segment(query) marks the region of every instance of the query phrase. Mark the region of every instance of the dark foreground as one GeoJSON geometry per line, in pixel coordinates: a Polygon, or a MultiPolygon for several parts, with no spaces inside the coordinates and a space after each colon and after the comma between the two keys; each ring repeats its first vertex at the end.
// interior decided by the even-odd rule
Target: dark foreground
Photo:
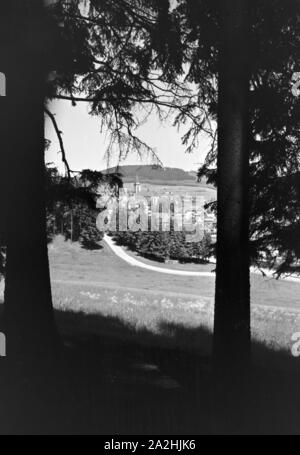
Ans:
{"type": "MultiPolygon", "coordinates": [[[[300,434],[300,371],[297,360],[286,357],[282,354],[268,351],[261,347],[261,358],[266,359],[265,366],[253,368],[247,386],[247,404],[239,410],[240,414],[234,421],[231,406],[224,410],[224,415],[216,430],[214,414],[211,405],[211,380],[210,360],[193,354],[165,348],[155,347],[152,343],[143,344],[125,336],[126,332],[132,330],[116,319],[108,318],[107,323],[107,335],[98,335],[79,330],[75,333],[64,332],[64,348],[59,358],[51,359],[33,360],[29,357],[22,362],[12,362],[5,358],[0,358],[0,434],[98,434],[121,435],[195,435],[219,433],[282,434],[300,434]],[[121,338],[109,336],[110,326],[120,327],[121,338]]],[[[76,324],[80,327],[82,315],[72,316],[72,328],[76,324]]],[[[58,315],[58,324],[66,326],[66,314],[61,321],[58,315]]],[[[203,339],[211,336],[207,333],[203,333],[203,339]]]]}

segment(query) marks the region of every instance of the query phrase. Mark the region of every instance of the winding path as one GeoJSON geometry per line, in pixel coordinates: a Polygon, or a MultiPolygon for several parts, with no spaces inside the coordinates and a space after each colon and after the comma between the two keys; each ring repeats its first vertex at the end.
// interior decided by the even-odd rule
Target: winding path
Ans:
{"type": "Polygon", "coordinates": [[[209,272],[205,272],[187,271],[172,269],[164,268],[144,263],[127,254],[125,250],[120,246],[116,245],[112,238],[105,234],[103,239],[106,243],[117,256],[125,261],[132,266],[140,267],[146,269],[157,272],[162,273],[175,275],[188,276],[195,276],[210,277],[215,278],[215,273],[209,272]]]}
{"type": "MultiPolygon", "coordinates": [[[[182,270],[170,269],[151,265],[143,262],[127,254],[125,250],[120,246],[117,245],[111,237],[105,234],[103,239],[113,252],[120,258],[132,266],[134,266],[153,271],[161,273],[168,274],[184,276],[191,276],[208,277],[215,278],[215,273],[211,272],[184,271],[182,270]]],[[[288,281],[300,283],[300,278],[298,277],[289,276],[283,278],[284,281],[288,281]]],[[[263,271],[268,278],[274,278],[272,270],[263,269],[263,271]]],[[[254,267],[250,267],[251,273],[261,274],[261,271],[254,267]]]]}

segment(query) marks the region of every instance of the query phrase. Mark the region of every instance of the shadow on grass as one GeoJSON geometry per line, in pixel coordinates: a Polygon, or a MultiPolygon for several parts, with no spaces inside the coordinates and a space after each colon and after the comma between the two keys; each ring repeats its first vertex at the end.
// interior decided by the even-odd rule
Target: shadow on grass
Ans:
{"type": "Polygon", "coordinates": [[[97,250],[102,250],[103,248],[103,246],[97,242],[93,240],[83,239],[80,243],[81,247],[86,250],[92,251],[97,250]]]}
{"type": "MultiPolygon", "coordinates": [[[[65,347],[60,358],[55,361],[35,362],[28,359],[21,364],[9,363],[7,359],[1,359],[0,396],[2,406],[0,410],[1,434],[70,434],[187,435],[212,433],[210,418],[210,396],[211,388],[210,355],[212,340],[211,334],[205,328],[193,328],[162,322],[155,334],[146,329],[136,329],[115,317],[56,311],[57,324],[62,334],[65,347]]],[[[244,410],[246,417],[245,433],[262,434],[299,434],[300,404],[300,395],[299,391],[300,377],[299,363],[285,352],[275,352],[258,343],[253,343],[253,353],[258,365],[253,367],[247,390],[249,407],[244,410]]]]}
{"type": "Polygon", "coordinates": [[[76,240],[71,242],[70,238],[65,235],[59,234],[55,234],[57,235],[49,235],[47,238],[47,244],[50,245],[60,246],[67,247],[75,246],[79,244],[83,249],[90,251],[98,250],[102,250],[104,248],[103,247],[100,243],[102,239],[98,241],[85,238],[84,239],[83,237],[81,241],[76,240]]]}

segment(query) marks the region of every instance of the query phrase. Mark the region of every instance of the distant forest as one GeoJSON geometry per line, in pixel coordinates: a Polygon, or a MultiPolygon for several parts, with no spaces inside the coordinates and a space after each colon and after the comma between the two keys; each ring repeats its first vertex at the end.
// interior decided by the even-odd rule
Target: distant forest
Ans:
{"type": "MultiPolygon", "coordinates": [[[[179,168],[163,167],[156,165],[127,165],[123,166],[115,167],[102,171],[104,173],[120,173],[123,183],[130,183],[135,181],[137,176],[140,182],[145,183],[179,185],[193,185],[198,183],[197,178],[197,173],[193,171],[185,171],[179,168]]],[[[206,184],[206,179],[204,176],[199,183],[202,184],[206,184]]]]}

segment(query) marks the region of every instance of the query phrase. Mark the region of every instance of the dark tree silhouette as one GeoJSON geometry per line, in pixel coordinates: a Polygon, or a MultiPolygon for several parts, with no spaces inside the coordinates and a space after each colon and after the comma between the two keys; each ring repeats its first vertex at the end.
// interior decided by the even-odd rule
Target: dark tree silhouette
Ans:
{"type": "MultiPolygon", "coordinates": [[[[293,96],[292,85],[293,73],[300,67],[300,58],[298,48],[300,28],[300,13],[299,2],[292,0],[284,2],[274,1],[271,8],[268,0],[251,2],[250,27],[250,48],[248,57],[250,68],[250,90],[249,97],[250,137],[249,141],[250,151],[250,247],[251,261],[261,265],[263,261],[266,265],[278,271],[278,273],[299,271],[298,261],[300,257],[299,244],[299,222],[300,205],[299,190],[299,163],[300,119],[299,115],[300,97],[293,96]]],[[[199,177],[205,174],[211,182],[217,183],[216,161],[217,157],[217,146],[207,156],[206,162],[199,173],[199,177]]],[[[215,88],[211,87],[210,98],[210,111],[212,116],[216,115],[217,106],[215,88]]],[[[217,56],[213,54],[205,59],[211,73],[215,75],[217,56]]],[[[216,38],[210,45],[217,49],[218,44],[216,38]]],[[[219,36],[215,27],[215,36],[219,36]]]]}
{"type": "Polygon", "coordinates": [[[43,117],[45,90],[45,82],[47,71],[46,53],[51,41],[49,29],[42,3],[38,0],[23,1],[15,0],[3,5],[1,16],[1,46],[0,57],[2,67],[7,79],[7,95],[1,107],[1,155],[3,178],[2,187],[4,196],[5,240],[7,250],[4,317],[7,340],[7,351],[10,356],[53,352],[58,346],[58,337],[55,327],[52,305],[45,225],[44,143],[44,122],[43,117]]]}
{"type": "Polygon", "coordinates": [[[68,176],[60,175],[56,167],[48,165],[46,168],[46,197],[47,219],[47,234],[49,240],[59,233],[72,241],[78,241],[84,246],[97,249],[99,247],[98,242],[102,239],[103,235],[98,229],[96,225],[96,220],[100,209],[104,210],[105,206],[98,207],[99,200],[106,194],[106,198],[113,197],[118,197],[120,189],[123,185],[122,179],[118,173],[103,174],[102,172],[86,169],[78,173],[70,179],[68,176]]]}
{"type": "Polygon", "coordinates": [[[247,0],[224,0],[221,9],[221,41],[219,61],[218,114],[218,143],[217,184],[218,194],[217,238],[217,254],[213,350],[214,397],[215,413],[223,422],[230,418],[234,429],[240,424],[243,413],[239,413],[235,416],[235,408],[237,404],[243,406],[241,399],[246,390],[243,386],[250,364],[251,343],[250,332],[250,283],[249,260],[249,205],[248,201],[249,143],[249,122],[248,118],[249,98],[249,71],[248,67],[249,13],[247,0]]]}
{"type": "Polygon", "coordinates": [[[250,295],[249,272],[249,250],[248,246],[249,238],[248,178],[249,162],[249,122],[248,118],[249,100],[249,86],[248,51],[249,29],[247,5],[247,0],[232,0],[223,2],[222,9],[221,42],[219,68],[218,129],[218,207],[217,240],[216,294],[215,313],[214,342],[214,355],[218,366],[222,365],[231,370],[234,365],[249,362],[250,354],[250,295]]]}
{"type": "MultiPolygon", "coordinates": [[[[247,17],[249,37],[246,44],[243,35],[239,41],[229,33],[237,17],[233,10],[227,31],[220,27],[225,18],[224,6],[227,2],[216,0],[195,2],[188,0],[179,2],[177,13],[181,15],[185,39],[186,51],[190,63],[187,78],[199,86],[199,103],[207,108],[207,117],[218,122],[218,142],[216,134],[205,163],[199,173],[199,177],[206,176],[218,187],[218,272],[216,291],[215,352],[223,367],[228,362],[228,371],[239,357],[238,363],[249,360],[250,335],[249,303],[248,250],[252,260],[261,261],[264,253],[274,259],[277,249],[285,258],[278,271],[296,270],[299,257],[299,243],[296,238],[299,230],[299,101],[292,93],[292,74],[300,65],[298,48],[300,24],[299,3],[293,0],[282,2],[275,0],[271,9],[269,0],[253,0],[247,17]],[[249,168],[251,194],[246,198],[248,183],[248,155],[250,160],[249,168]],[[248,132],[242,132],[246,121],[246,111],[250,111],[248,132]],[[245,149],[238,160],[235,156],[237,146],[245,149]],[[248,87],[242,91],[243,78],[248,87]],[[251,231],[248,227],[249,213],[251,217],[251,231]],[[229,51],[229,39],[233,50],[229,51]],[[251,235],[251,243],[248,247],[248,239],[251,235]]],[[[194,126],[186,136],[192,149],[201,130],[194,126]]],[[[275,261],[268,261],[272,267],[275,261]]],[[[237,5],[232,1],[232,9],[237,5]]]]}

